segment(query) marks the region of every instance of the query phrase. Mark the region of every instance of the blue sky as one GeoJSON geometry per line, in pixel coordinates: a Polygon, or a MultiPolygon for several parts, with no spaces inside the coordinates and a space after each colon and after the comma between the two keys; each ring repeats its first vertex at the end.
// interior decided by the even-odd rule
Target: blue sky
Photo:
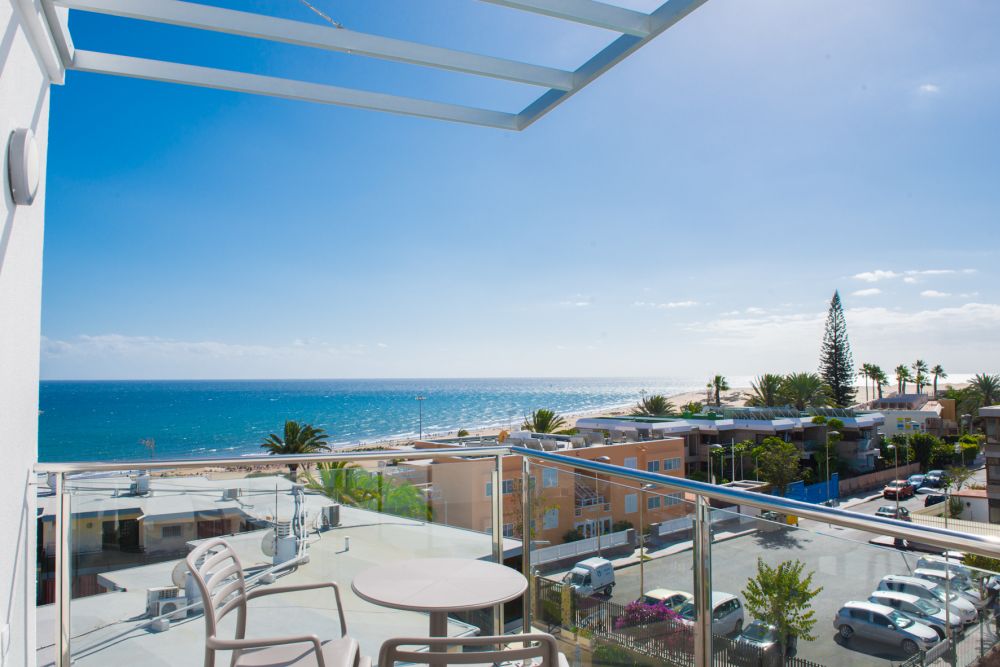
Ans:
{"type": "MultiPolygon", "coordinates": [[[[744,375],[815,368],[825,309],[834,288],[843,294],[856,359],[891,367],[919,356],[955,372],[1000,371],[1000,294],[997,265],[1000,231],[1000,45],[995,38],[1000,4],[984,1],[808,2],[710,0],[706,5],[524,132],[515,133],[377,113],[80,73],[52,90],[43,315],[44,378],[172,378],[744,375]]],[[[251,71],[515,111],[539,93],[531,87],[247,40],[76,14],[72,26],[77,46],[251,71]]],[[[611,34],[469,0],[420,2],[312,0],[348,28],[573,69],[611,39],[611,34]]],[[[258,11],[318,22],[300,2],[251,2],[258,11]]]]}

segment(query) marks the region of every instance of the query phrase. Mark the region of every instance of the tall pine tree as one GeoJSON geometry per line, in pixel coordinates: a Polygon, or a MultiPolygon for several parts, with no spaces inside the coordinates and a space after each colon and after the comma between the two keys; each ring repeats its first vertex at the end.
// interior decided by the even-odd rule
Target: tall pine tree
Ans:
{"type": "Polygon", "coordinates": [[[839,407],[847,407],[853,403],[856,390],[854,384],[855,376],[853,362],[847,332],[846,322],[840,297],[839,291],[835,291],[829,309],[822,346],[819,371],[824,380],[832,389],[835,405],[839,407]]]}

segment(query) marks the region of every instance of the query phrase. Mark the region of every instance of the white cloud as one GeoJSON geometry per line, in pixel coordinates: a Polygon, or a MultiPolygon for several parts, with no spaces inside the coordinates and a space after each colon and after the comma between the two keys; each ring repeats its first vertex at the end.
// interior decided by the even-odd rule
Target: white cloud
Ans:
{"type": "Polygon", "coordinates": [[[928,298],[940,298],[952,296],[950,293],[936,290],[925,290],[920,292],[920,296],[928,298]]]}
{"type": "Polygon", "coordinates": [[[905,283],[910,284],[914,284],[918,282],[917,278],[913,276],[908,276],[903,279],[904,284],[905,283]]]}
{"type": "Polygon", "coordinates": [[[940,92],[940,88],[938,85],[931,83],[923,83],[918,88],[918,92],[922,94],[927,95],[936,94],[940,92]]]}
{"type": "Polygon", "coordinates": [[[636,301],[632,303],[634,307],[646,308],[665,309],[688,308],[699,305],[699,301],[689,300],[684,300],[680,301],[674,301],[658,303],[659,302],[654,302],[636,301]]]}
{"type": "Polygon", "coordinates": [[[859,280],[872,283],[887,279],[893,279],[901,276],[901,274],[887,270],[876,270],[859,273],[854,275],[853,278],[859,280]]]}
{"type": "Polygon", "coordinates": [[[386,343],[382,342],[378,342],[376,345],[377,347],[382,348],[384,349],[389,347],[386,343]]]}
{"type": "Polygon", "coordinates": [[[863,297],[874,296],[882,293],[882,290],[878,288],[867,288],[865,289],[857,290],[851,293],[852,296],[863,297]]]}
{"type": "Polygon", "coordinates": [[[759,307],[747,307],[744,312],[749,315],[762,315],[768,312],[764,309],[759,307]]]}

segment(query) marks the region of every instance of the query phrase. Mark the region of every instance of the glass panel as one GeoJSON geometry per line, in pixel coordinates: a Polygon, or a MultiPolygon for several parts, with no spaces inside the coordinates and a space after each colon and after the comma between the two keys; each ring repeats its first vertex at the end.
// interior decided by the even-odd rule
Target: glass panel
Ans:
{"type": "MultiPolygon", "coordinates": [[[[351,586],[365,571],[414,559],[441,558],[494,561],[493,500],[482,493],[495,468],[496,458],[407,461],[403,450],[397,460],[300,467],[295,485],[285,467],[277,465],[255,470],[211,468],[196,471],[124,472],[72,478],[66,483],[72,499],[72,591],[71,620],[72,654],[75,665],[203,664],[206,628],[198,590],[185,565],[186,554],[209,538],[221,537],[233,548],[241,562],[248,588],[338,582],[350,634],[358,640],[365,655],[376,656],[383,641],[392,636],[426,636],[430,630],[428,614],[394,609],[390,599],[379,605],[358,596],[351,586]]],[[[328,588],[265,597],[250,603],[248,637],[314,634],[328,640],[339,636],[339,619],[334,597],[328,588]]],[[[450,613],[446,625],[448,634],[493,634],[499,608],[450,613]]],[[[42,503],[40,550],[41,594],[49,589],[55,501],[42,503]]],[[[55,604],[39,605],[39,664],[52,664],[55,604]]],[[[520,501],[520,457],[505,457],[504,488],[515,487],[501,497],[507,509],[520,501]]],[[[520,579],[519,540],[504,540],[505,563],[514,568],[514,586],[520,579]]],[[[520,624],[521,603],[518,597],[504,609],[509,624],[520,624]]],[[[235,613],[222,620],[218,635],[233,638],[235,613]]],[[[395,575],[408,582],[423,567],[418,560],[395,575]]],[[[219,664],[230,657],[223,651],[219,664]]]]}

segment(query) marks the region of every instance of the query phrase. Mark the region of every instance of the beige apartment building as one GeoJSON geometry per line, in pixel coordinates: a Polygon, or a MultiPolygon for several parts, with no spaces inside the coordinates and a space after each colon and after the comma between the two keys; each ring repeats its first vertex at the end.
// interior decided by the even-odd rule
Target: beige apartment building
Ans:
{"type": "Polygon", "coordinates": [[[983,407],[979,409],[979,416],[983,421],[986,438],[985,444],[988,517],[990,523],[1000,523],[1000,405],[995,406],[983,407]]]}
{"type": "MultiPolygon", "coordinates": [[[[626,521],[634,528],[677,518],[688,513],[682,494],[665,488],[640,489],[638,483],[611,482],[603,476],[566,469],[560,466],[531,462],[531,476],[533,483],[529,511],[533,525],[532,539],[556,544],[564,542],[568,533],[575,530],[584,537],[609,533],[626,521]]],[[[435,522],[481,531],[490,531],[493,492],[492,475],[495,459],[470,460],[441,457],[428,462],[410,462],[396,466],[398,476],[413,483],[426,485],[435,522]]],[[[559,448],[559,454],[684,478],[684,442],[681,437],[641,442],[604,444],[559,448]]],[[[505,536],[521,538],[522,534],[521,456],[503,456],[502,495],[505,536]]],[[[464,447],[484,444],[480,439],[464,443],[451,440],[415,443],[416,448],[464,447]]]]}

